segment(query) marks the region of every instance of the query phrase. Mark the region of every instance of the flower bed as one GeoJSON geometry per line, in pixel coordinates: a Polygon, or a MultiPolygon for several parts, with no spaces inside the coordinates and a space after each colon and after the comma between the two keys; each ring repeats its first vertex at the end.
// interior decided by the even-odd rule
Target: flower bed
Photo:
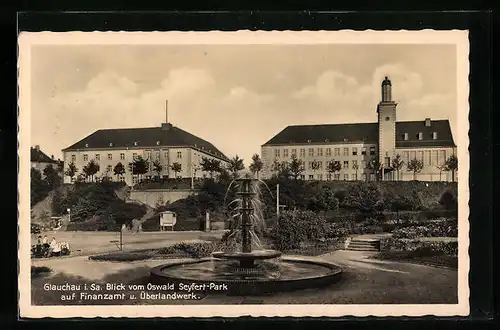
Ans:
{"type": "Polygon", "coordinates": [[[458,237],[458,226],[456,220],[444,220],[446,221],[431,222],[425,225],[421,225],[415,226],[396,229],[392,231],[393,235],[393,238],[404,238],[413,239],[419,237],[458,237]]]}
{"type": "Polygon", "coordinates": [[[403,251],[412,252],[416,255],[424,256],[440,255],[458,256],[458,241],[427,241],[423,240],[413,239],[396,238],[392,237],[393,238],[389,238],[381,240],[381,251],[403,251]]]}

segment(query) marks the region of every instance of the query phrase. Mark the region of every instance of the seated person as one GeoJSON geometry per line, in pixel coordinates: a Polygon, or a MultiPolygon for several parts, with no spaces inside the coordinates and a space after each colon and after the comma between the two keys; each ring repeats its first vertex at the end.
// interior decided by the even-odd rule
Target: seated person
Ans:
{"type": "Polygon", "coordinates": [[[60,243],[56,243],[53,249],[52,250],[51,255],[60,256],[61,254],[61,248],[60,243]]]}

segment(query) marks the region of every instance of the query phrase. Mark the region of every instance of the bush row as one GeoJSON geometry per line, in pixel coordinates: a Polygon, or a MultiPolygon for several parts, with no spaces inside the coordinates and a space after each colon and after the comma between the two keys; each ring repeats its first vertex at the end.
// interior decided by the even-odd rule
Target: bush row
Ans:
{"type": "Polygon", "coordinates": [[[381,251],[405,251],[412,252],[419,255],[424,255],[428,256],[433,255],[441,255],[458,256],[458,242],[432,241],[424,241],[412,239],[389,238],[381,240],[381,251]]]}
{"type": "Polygon", "coordinates": [[[456,221],[452,220],[444,220],[446,221],[433,222],[429,223],[424,226],[415,226],[396,229],[392,231],[393,235],[393,238],[407,238],[412,239],[418,237],[458,237],[458,225],[456,221]]]}

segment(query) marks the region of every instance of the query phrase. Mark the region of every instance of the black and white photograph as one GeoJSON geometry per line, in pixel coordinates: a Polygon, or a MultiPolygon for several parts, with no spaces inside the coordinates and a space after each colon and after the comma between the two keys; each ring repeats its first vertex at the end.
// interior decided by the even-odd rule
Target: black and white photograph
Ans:
{"type": "Polygon", "coordinates": [[[22,33],[19,38],[19,267],[20,314],[27,317],[129,317],[346,316],[451,316],[468,314],[469,232],[468,31],[425,31],[177,32],[44,32],[22,33]]]}

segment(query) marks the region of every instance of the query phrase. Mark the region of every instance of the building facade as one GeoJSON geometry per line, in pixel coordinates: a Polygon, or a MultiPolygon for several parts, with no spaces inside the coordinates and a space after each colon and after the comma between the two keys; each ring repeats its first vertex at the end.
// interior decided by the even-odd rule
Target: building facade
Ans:
{"type": "Polygon", "coordinates": [[[114,181],[122,181],[130,186],[138,183],[138,176],[133,174],[130,166],[139,156],[148,161],[150,165],[149,170],[142,178],[148,179],[158,175],[163,178],[201,178],[209,175],[202,171],[200,164],[203,158],[220,160],[222,166],[227,165],[228,158],[214,146],[210,143],[169,123],[164,123],[159,127],[122,129],[109,129],[99,130],[63,150],[64,160],[64,168],[65,174],[70,164],[74,164],[77,170],[77,175],[72,178],[66,175],[63,182],[68,183],[74,182],[78,175],[83,173],[83,168],[92,160],[99,165],[99,170],[95,176],[98,180],[106,177],[114,181]],[[125,169],[125,175],[114,175],[114,169],[119,162],[125,169]],[[152,163],[160,163],[162,171],[157,174],[152,163]]]}
{"type": "MultiPolygon", "coordinates": [[[[452,181],[452,173],[443,170],[444,162],[452,155],[456,155],[456,148],[448,120],[433,120],[429,118],[419,121],[397,121],[397,103],[392,100],[392,82],[386,77],[382,83],[381,100],[377,107],[377,123],[310,125],[289,126],[261,146],[261,156],[263,163],[262,177],[269,178],[275,173],[275,163],[291,162],[293,156],[303,163],[302,179],[311,180],[353,180],[372,181],[377,179],[390,180],[452,181]],[[414,159],[420,160],[424,167],[417,173],[408,170],[408,163],[414,159]],[[397,156],[403,161],[403,166],[398,170],[392,167],[393,161],[397,156]],[[329,170],[329,162],[337,162],[341,165],[338,171],[329,170]]],[[[457,171],[453,180],[457,181],[457,171]]]]}

